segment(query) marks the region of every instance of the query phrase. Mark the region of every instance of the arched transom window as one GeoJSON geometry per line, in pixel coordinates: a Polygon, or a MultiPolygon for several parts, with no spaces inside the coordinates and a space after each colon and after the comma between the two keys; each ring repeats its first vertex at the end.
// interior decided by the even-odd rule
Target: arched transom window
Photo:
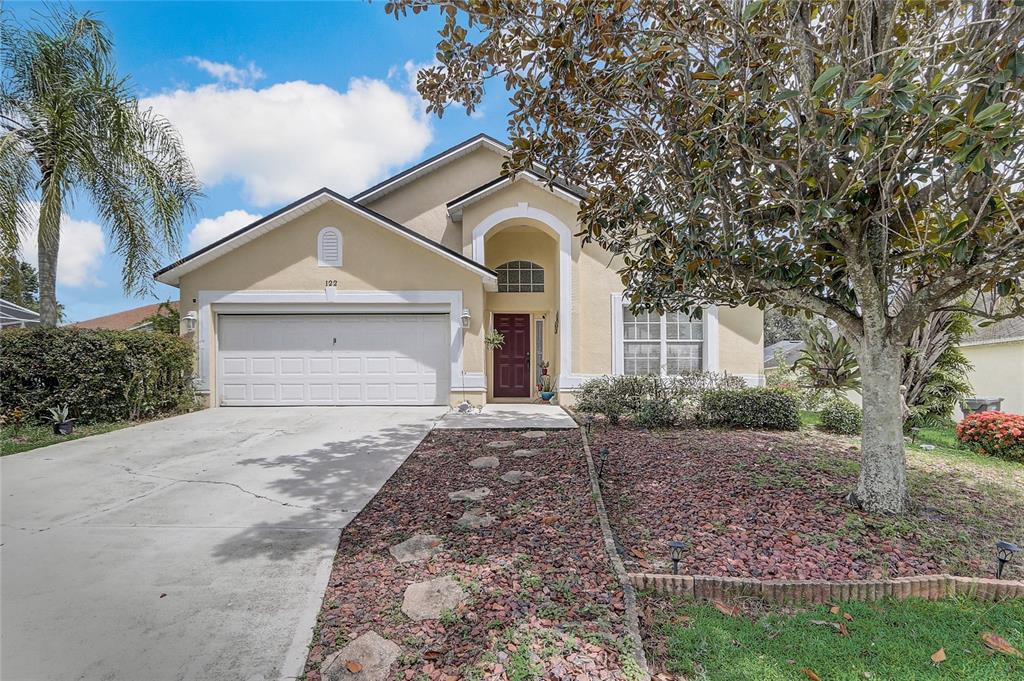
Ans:
{"type": "Polygon", "coordinates": [[[317,240],[317,253],[318,265],[324,267],[342,267],[342,239],[340,231],[333,227],[325,227],[319,232],[317,240]]]}
{"type": "Polygon", "coordinates": [[[516,260],[502,264],[495,269],[498,279],[498,292],[544,292],[544,268],[532,262],[523,260],[516,260]]]}

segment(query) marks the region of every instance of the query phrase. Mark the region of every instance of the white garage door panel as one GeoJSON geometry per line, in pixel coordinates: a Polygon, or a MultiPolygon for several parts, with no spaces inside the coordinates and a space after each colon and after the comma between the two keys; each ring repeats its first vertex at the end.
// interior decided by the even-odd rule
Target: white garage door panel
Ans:
{"type": "Polygon", "coordinates": [[[450,384],[449,344],[450,327],[447,315],[284,315],[219,315],[218,320],[218,357],[220,402],[224,405],[358,404],[447,404],[450,384]]]}

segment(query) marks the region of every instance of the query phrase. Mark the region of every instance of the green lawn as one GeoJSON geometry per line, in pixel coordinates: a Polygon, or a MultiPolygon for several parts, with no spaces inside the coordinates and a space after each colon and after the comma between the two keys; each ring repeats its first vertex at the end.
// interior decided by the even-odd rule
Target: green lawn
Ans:
{"type": "Polygon", "coordinates": [[[139,422],[125,421],[98,423],[76,426],[72,434],[67,436],[55,435],[50,425],[32,425],[8,426],[0,429],[0,456],[6,456],[62,442],[116,430],[134,425],[139,422]]]}
{"type": "Polygon", "coordinates": [[[654,668],[691,679],[778,681],[814,678],[801,671],[807,668],[823,681],[865,679],[889,680],[962,679],[999,681],[1024,677],[1024,659],[991,652],[979,637],[984,632],[994,632],[1020,650],[1024,650],[1024,602],[993,604],[961,599],[936,602],[916,600],[844,604],[836,615],[825,605],[792,614],[780,609],[755,608],[739,616],[726,616],[713,607],[651,597],[644,599],[642,607],[647,614],[648,651],[654,668]],[[947,660],[935,664],[929,657],[943,647],[947,660]],[[847,637],[830,623],[845,623],[847,637]],[[851,620],[844,620],[843,612],[849,613],[851,620]]]}

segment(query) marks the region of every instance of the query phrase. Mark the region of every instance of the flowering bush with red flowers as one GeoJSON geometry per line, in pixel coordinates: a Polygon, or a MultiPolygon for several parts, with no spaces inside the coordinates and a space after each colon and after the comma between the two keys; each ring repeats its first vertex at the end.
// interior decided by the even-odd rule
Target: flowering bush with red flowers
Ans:
{"type": "Polygon", "coordinates": [[[957,426],[956,432],[958,439],[974,451],[979,453],[1016,461],[1024,462],[1024,416],[994,411],[987,411],[967,415],[957,426]]]}

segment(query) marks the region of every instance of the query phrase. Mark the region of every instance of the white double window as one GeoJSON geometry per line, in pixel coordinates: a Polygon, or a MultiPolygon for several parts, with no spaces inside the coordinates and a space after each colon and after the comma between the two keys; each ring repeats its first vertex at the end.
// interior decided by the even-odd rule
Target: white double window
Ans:
{"type": "Polygon", "coordinates": [[[717,353],[711,352],[709,347],[712,325],[717,333],[717,311],[713,308],[704,309],[701,318],[678,312],[670,312],[660,315],[655,312],[641,312],[634,315],[621,300],[621,296],[615,295],[613,299],[613,311],[614,373],[632,375],[650,374],[671,375],[704,370],[717,371],[717,353]]]}

